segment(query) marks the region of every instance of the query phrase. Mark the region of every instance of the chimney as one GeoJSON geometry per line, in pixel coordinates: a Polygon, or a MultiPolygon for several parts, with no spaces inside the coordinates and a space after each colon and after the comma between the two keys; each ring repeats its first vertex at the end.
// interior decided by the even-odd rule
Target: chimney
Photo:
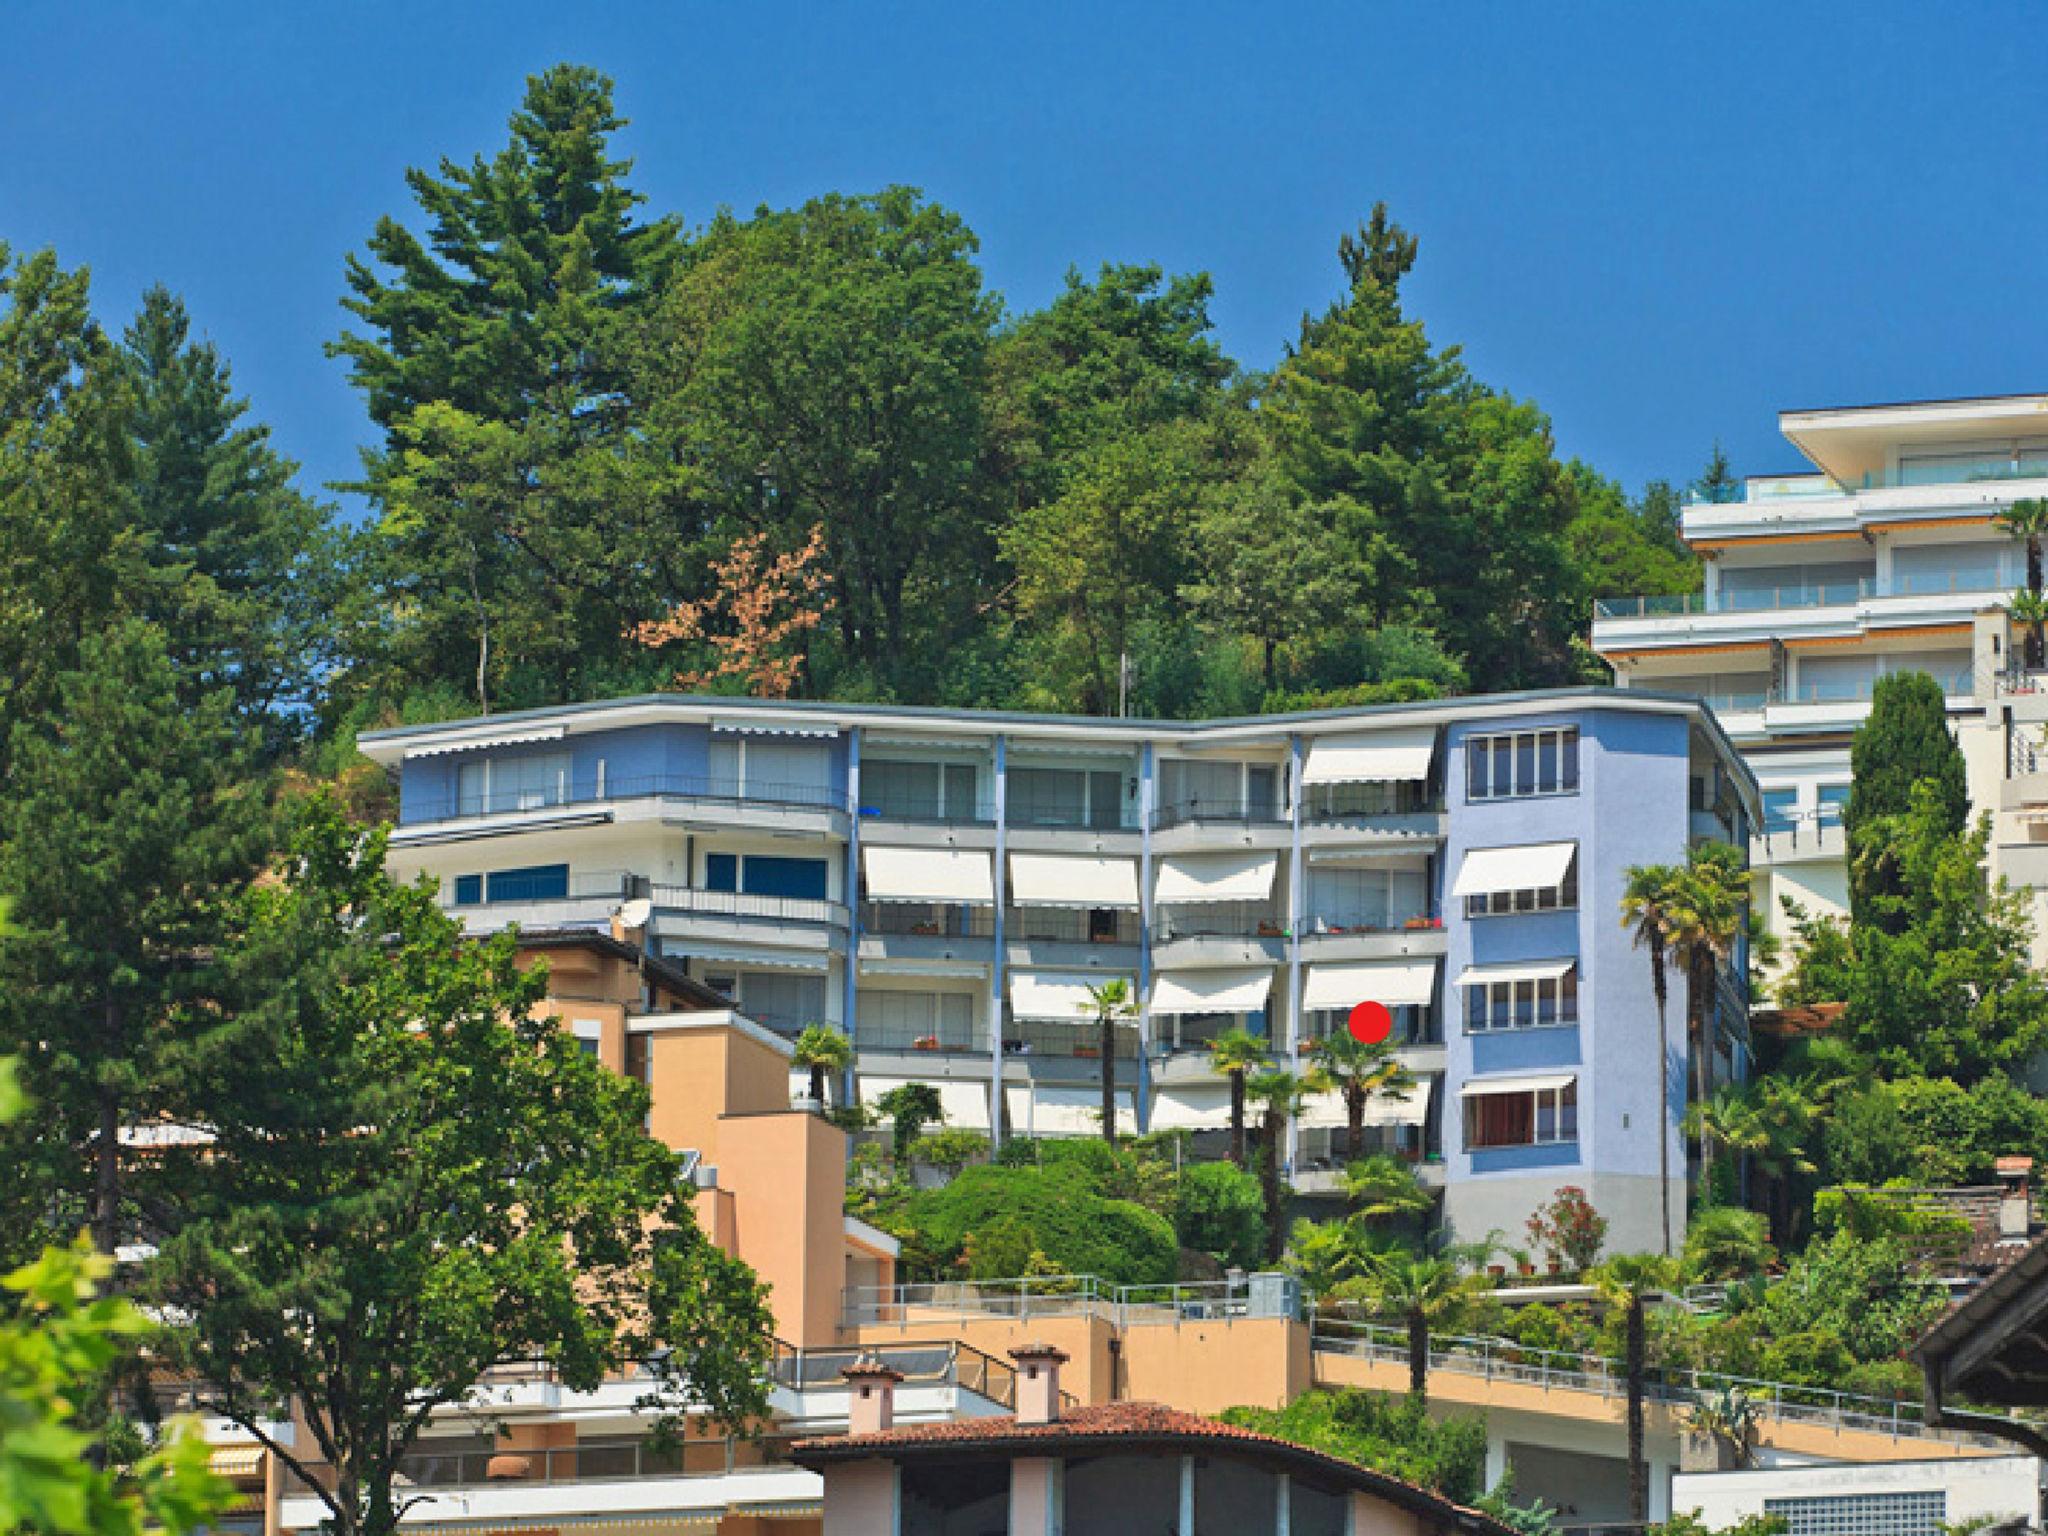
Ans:
{"type": "Polygon", "coordinates": [[[1998,1218],[1998,1233],[2000,1241],[2026,1241],[2031,1231],[2030,1178],[2033,1160],[2028,1155],[2000,1156],[1995,1163],[1996,1174],[2002,1187],[1998,1218]]]}
{"type": "Polygon", "coordinates": [[[851,1390],[848,1433],[857,1436],[889,1430],[893,1425],[894,1390],[905,1378],[874,1354],[864,1352],[840,1372],[851,1390]]]}
{"type": "Polygon", "coordinates": [[[1059,1367],[1069,1359],[1066,1353],[1050,1343],[1032,1342],[1008,1351],[1017,1368],[1015,1421],[1020,1424],[1043,1424],[1056,1422],[1060,1417],[1059,1367]]]}

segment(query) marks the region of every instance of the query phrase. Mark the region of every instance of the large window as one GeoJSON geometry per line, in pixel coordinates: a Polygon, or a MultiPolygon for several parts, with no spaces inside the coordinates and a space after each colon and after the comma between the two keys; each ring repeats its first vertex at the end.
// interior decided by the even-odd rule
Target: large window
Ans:
{"type": "Polygon", "coordinates": [[[705,889],[712,891],[794,899],[826,900],[829,888],[829,866],[826,860],[750,854],[708,853],[705,862],[705,889]]]}
{"type": "Polygon", "coordinates": [[[1578,1021],[1579,991],[1576,967],[1556,977],[1526,978],[1473,983],[1466,987],[1466,1027],[1469,1034],[1574,1024],[1578,1021]]]}
{"type": "Polygon", "coordinates": [[[1468,798],[1475,801],[1507,799],[1576,792],[1579,785],[1579,730],[1575,727],[1560,728],[1472,737],[1467,742],[1468,798]]]}
{"type": "Polygon", "coordinates": [[[1476,1094],[1465,1100],[1466,1144],[1468,1151],[1576,1142],[1577,1136],[1577,1097],[1575,1080],[1560,1087],[1527,1091],[1476,1094]]]}
{"type": "Polygon", "coordinates": [[[566,752],[510,757],[487,758],[462,763],[458,770],[458,810],[465,815],[536,809],[564,803],[569,799],[570,757],[566,752]]]}
{"type": "Polygon", "coordinates": [[[1176,759],[1165,759],[1160,766],[1159,814],[1162,825],[1205,819],[1279,820],[1283,815],[1279,792],[1279,771],[1275,765],[1176,759]]]}
{"type": "Polygon", "coordinates": [[[1941,1489],[1888,1492],[1778,1497],[1764,1499],[1764,1515],[1784,1518],[1790,1536],[1938,1536],[1947,1518],[1946,1492],[1941,1489]]]}
{"type": "Polygon", "coordinates": [[[470,906],[491,903],[565,899],[569,891],[569,867],[566,863],[494,871],[484,874],[468,874],[455,877],[453,884],[453,905],[470,906]]]}
{"type": "Polygon", "coordinates": [[[1124,773],[1119,769],[1091,769],[1018,766],[1008,769],[1006,819],[1017,825],[1114,829],[1123,825],[1124,773]]]}
{"type": "Polygon", "coordinates": [[[865,759],[859,765],[862,812],[888,818],[927,821],[971,821],[985,819],[988,811],[978,803],[978,771],[974,763],[865,759]]]}
{"type": "Polygon", "coordinates": [[[1798,795],[1796,788],[1779,788],[1763,790],[1764,829],[1767,834],[1794,831],[1797,818],[1796,810],[1798,795]]]}
{"type": "Polygon", "coordinates": [[[1820,785],[1817,792],[1819,820],[1822,826],[1841,825],[1848,801],[1851,786],[1847,784],[1820,785]]]}
{"type": "Polygon", "coordinates": [[[748,1016],[780,1033],[796,1034],[805,1026],[825,1020],[826,978],[821,975],[765,971],[743,973],[737,979],[737,1005],[748,1016]]]}
{"type": "Polygon", "coordinates": [[[974,998],[968,993],[932,993],[860,989],[857,998],[856,1040],[861,1048],[965,1050],[977,1045],[974,1028],[974,998]]]}
{"type": "Polygon", "coordinates": [[[1576,909],[1579,899],[1575,858],[1562,883],[1554,887],[1474,894],[1466,898],[1466,914],[1468,918],[1478,918],[1576,909]]]}

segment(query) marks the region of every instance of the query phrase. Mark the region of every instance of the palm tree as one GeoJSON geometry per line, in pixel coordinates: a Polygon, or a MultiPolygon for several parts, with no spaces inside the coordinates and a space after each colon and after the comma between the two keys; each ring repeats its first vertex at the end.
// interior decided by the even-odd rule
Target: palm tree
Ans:
{"type": "Polygon", "coordinates": [[[1407,1246],[1393,1235],[1373,1230],[1357,1214],[1340,1220],[1317,1222],[1304,1219],[1294,1222],[1286,1264],[1311,1296],[1323,1301],[1337,1295],[1345,1282],[1356,1281],[1382,1263],[1408,1254],[1407,1246]]]}
{"type": "Polygon", "coordinates": [[[2011,621],[2026,627],[2024,662],[2029,671],[2040,671],[2048,657],[2048,596],[2037,590],[2023,589],[2014,593],[2007,604],[2011,621]]]}
{"type": "MultiPolygon", "coordinates": [[[[2023,591],[2028,597],[2039,600],[2043,592],[2043,539],[2048,533],[2048,499],[2030,498],[2017,501],[1995,515],[1995,522],[2025,543],[2026,579],[2023,591]]],[[[2030,670],[2038,670],[2048,664],[2048,644],[2044,644],[2043,622],[2048,619],[2048,613],[2037,609],[2032,616],[2022,619],[2019,606],[2019,594],[2015,594],[2012,615],[2015,620],[2029,625],[2024,664],[2030,670]]]]}
{"type": "MultiPolygon", "coordinates": [[[[1658,1019],[1659,1057],[1664,1067],[1658,1078],[1663,1099],[1658,1111],[1661,1123],[1669,1097],[1669,1060],[1667,960],[1671,947],[1671,914],[1668,901],[1681,871],[1670,865],[1629,866],[1621,905],[1623,926],[1633,929],[1634,944],[1649,953],[1654,1000],[1658,1019]]],[[[1664,1255],[1673,1253],[1673,1231],[1670,1196],[1669,1139],[1660,1128],[1658,1139],[1664,1255]]]]}
{"type": "Polygon", "coordinates": [[[1476,1292],[1484,1287],[1480,1277],[1468,1271],[1453,1254],[1431,1256],[1402,1252],[1376,1263],[1361,1279],[1339,1287],[1339,1294],[1359,1296],[1381,1315],[1398,1318],[1407,1331],[1410,1394],[1419,1401],[1425,1398],[1431,1333],[1454,1330],[1466,1315],[1476,1292]]]}
{"type": "Polygon", "coordinates": [[[1347,1113],[1347,1152],[1352,1159],[1361,1156],[1365,1114],[1371,1100],[1378,1095],[1396,1096],[1406,1093],[1413,1085],[1413,1077],[1395,1057],[1391,1043],[1367,1044],[1343,1029],[1323,1041],[1317,1058],[1320,1069],[1343,1096],[1347,1113]]]}
{"type": "Polygon", "coordinates": [[[1255,1073],[1245,1085],[1245,1096],[1262,1107],[1261,1181],[1266,1214],[1268,1261],[1277,1261],[1286,1250],[1279,1150],[1289,1119],[1298,1114],[1305,1100],[1312,1094],[1328,1090],[1328,1083],[1317,1070],[1301,1076],[1284,1068],[1271,1068],[1255,1073]]]}
{"type": "Polygon", "coordinates": [[[1681,1280],[1679,1265],[1668,1256],[1648,1254],[1620,1254],[1591,1270],[1589,1277],[1609,1306],[1625,1307],[1626,1339],[1625,1359],[1629,1474],[1632,1520],[1641,1523],[1648,1519],[1648,1468],[1644,1453],[1644,1396],[1647,1361],[1646,1304],[1651,1296],[1676,1289],[1681,1280]]]}
{"type": "MultiPolygon", "coordinates": [[[[1734,955],[1745,924],[1747,875],[1740,852],[1726,844],[1711,842],[1694,846],[1668,897],[1670,943],[1687,981],[1687,1041],[1692,1065],[1691,1102],[1704,1103],[1712,1092],[1713,1018],[1719,968],[1734,955]]],[[[1704,1122],[1697,1128],[1700,1177],[1705,1178],[1710,1165],[1710,1139],[1704,1122]]]]}
{"type": "Polygon", "coordinates": [[[1759,1213],[1729,1205],[1702,1210],[1689,1226],[1685,1246],[1685,1261],[1692,1274],[1702,1280],[1736,1280],[1763,1273],[1776,1259],[1776,1251],[1768,1240],[1766,1218],[1759,1213]]]}
{"type": "Polygon", "coordinates": [[[1724,1387],[1692,1406],[1687,1415],[1690,1427],[1711,1437],[1727,1454],[1735,1470],[1748,1470],[1755,1465],[1755,1448],[1762,1406],[1739,1387],[1724,1387]]]}
{"type": "Polygon", "coordinates": [[[1425,1213],[1434,1205],[1433,1197],[1420,1183],[1412,1169],[1391,1155],[1381,1154],[1350,1163],[1345,1175],[1346,1195],[1356,1217],[1364,1221],[1396,1220],[1425,1213]]]}
{"type": "Polygon", "coordinates": [[[845,1034],[827,1023],[813,1023],[804,1027],[794,1045],[791,1060],[794,1065],[810,1069],[810,1096],[822,1106],[825,1102],[827,1073],[843,1073],[853,1058],[852,1046],[845,1034]]]}
{"type": "Polygon", "coordinates": [[[1106,1143],[1114,1148],[1116,1136],[1115,1069],[1116,1026],[1118,1021],[1135,1017],[1139,1010],[1134,991],[1129,981],[1119,976],[1088,987],[1086,1008],[1098,1021],[1103,1135],[1106,1143]]]}
{"type": "Polygon", "coordinates": [[[1210,1063],[1213,1071],[1228,1078],[1230,1089],[1231,1160],[1242,1170],[1245,1166],[1246,1079],[1248,1075],[1268,1066],[1265,1041],[1240,1027],[1223,1032],[1210,1042],[1210,1063]]]}

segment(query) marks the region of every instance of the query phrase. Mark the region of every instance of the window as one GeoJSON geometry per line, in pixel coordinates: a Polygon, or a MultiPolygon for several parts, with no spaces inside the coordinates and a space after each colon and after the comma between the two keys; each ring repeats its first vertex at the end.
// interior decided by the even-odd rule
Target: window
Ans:
{"type": "Polygon", "coordinates": [[[707,891],[812,900],[828,900],[829,881],[828,863],[824,860],[762,855],[738,855],[727,853],[706,853],[704,887],[707,891]]]}
{"type": "Polygon", "coordinates": [[[1819,819],[1822,826],[1841,825],[1850,793],[1850,786],[1846,784],[1821,785],[1818,790],[1818,803],[1819,819]]]}
{"type": "Polygon", "coordinates": [[[486,878],[486,900],[490,903],[562,899],[568,896],[568,864],[556,864],[490,872],[486,878]]]}
{"type": "Polygon", "coordinates": [[[859,1045],[896,1049],[966,1049],[974,1046],[974,998],[967,993],[933,993],[863,990],[857,995],[856,1034],[859,1045]]]}
{"type": "Polygon", "coordinates": [[[1575,966],[1558,977],[1513,979],[1472,984],[1466,987],[1466,1026],[1468,1034],[1575,1024],[1578,1020],[1578,980],[1575,966]]]}
{"type": "Polygon", "coordinates": [[[481,904],[483,900],[482,879],[481,874],[469,874],[456,877],[454,883],[454,906],[472,906],[481,904]]]}
{"type": "Polygon", "coordinates": [[[1794,787],[1763,790],[1764,829],[1767,834],[1793,831],[1796,825],[1798,792],[1794,787]]]}
{"type": "Polygon", "coordinates": [[[738,891],[738,859],[736,855],[725,853],[708,853],[705,862],[705,889],[712,892],[734,893],[738,891]]]}
{"type": "Polygon", "coordinates": [[[1466,897],[1466,916],[1474,918],[1576,909],[1579,903],[1575,858],[1563,882],[1556,887],[1494,892],[1466,897]]]}
{"type": "Polygon", "coordinates": [[[570,759],[566,752],[511,757],[487,758],[463,763],[458,770],[457,791],[459,813],[467,815],[540,808],[565,803],[569,797],[570,759]]]}
{"type": "Polygon", "coordinates": [[[1123,825],[1123,771],[1119,769],[1090,770],[1023,766],[1008,769],[1008,818],[1016,824],[1114,829],[1123,825]]]}
{"type": "Polygon", "coordinates": [[[748,972],[740,980],[740,1006],[743,1012],[757,1021],[782,1033],[795,1035],[806,1025],[825,1019],[826,978],[820,975],[767,972],[748,972]]]}
{"type": "Polygon", "coordinates": [[[985,813],[977,804],[978,774],[975,764],[882,760],[864,760],[860,769],[862,811],[884,817],[912,820],[970,821],[984,819],[985,813]]]}
{"type": "Polygon", "coordinates": [[[1764,1515],[1785,1518],[1790,1536],[1937,1536],[1947,1518],[1946,1493],[1941,1489],[1892,1492],[1765,1498],[1764,1515]]]}
{"type": "Polygon", "coordinates": [[[1566,1143],[1577,1140],[1577,1112],[1576,1081],[1557,1087],[1529,1091],[1476,1094],[1466,1099],[1466,1147],[1471,1150],[1566,1143]]]}
{"type": "Polygon", "coordinates": [[[1575,727],[1472,737],[1467,742],[1469,800],[1494,800],[1576,792],[1579,785],[1579,730],[1575,727]]]}

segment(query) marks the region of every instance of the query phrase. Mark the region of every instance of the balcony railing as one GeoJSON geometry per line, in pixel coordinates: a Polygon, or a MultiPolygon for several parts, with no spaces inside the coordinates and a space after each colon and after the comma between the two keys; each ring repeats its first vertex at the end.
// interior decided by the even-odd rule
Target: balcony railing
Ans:
{"type": "Polygon", "coordinates": [[[860,931],[867,934],[967,939],[987,939],[994,935],[994,913],[992,908],[978,905],[864,901],[859,908],[860,931]]]}
{"type": "Polygon", "coordinates": [[[1433,906],[1404,911],[1361,910],[1338,907],[1322,908],[1313,907],[1303,921],[1303,941],[1332,936],[1438,930],[1443,927],[1442,916],[1433,906]]]}
{"type": "Polygon", "coordinates": [[[572,871],[564,886],[552,874],[503,872],[479,881],[479,897],[473,901],[457,901],[454,878],[443,880],[443,904],[463,911],[502,905],[607,900],[615,902],[646,894],[646,882],[624,870],[572,871]]]}
{"type": "Polygon", "coordinates": [[[1005,908],[1005,934],[1009,940],[1087,944],[1134,945],[1140,941],[1140,914],[1124,909],[1082,909],[1028,906],[1005,908]]]}
{"type": "MultiPolygon", "coordinates": [[[[1063,1058],[1100,1059],[1100,1025],[1093,1020],[1078,1019],[1071,1023],[1054,1020],[1021,1019],[1012,1021],[1004,1028],[1003,1047],[1006,1055],[1063,1058]]],[[[1139,1040],[1136,1029],[1120,1023],[1115,1032],[1115,1057],[1119,1060],[1137,1060],[1139,1040]]]]}
{"type": "Polygon", "coordinates": [[[1225,903],[1167,904],[1155,908],[1154,937],[1159,942],[1199,938],[1281,938],[1286,937],[1283,916],[1269,903],[1225,903]]]}
{"type": "Polygon", "coordinates": [[[548,790],[496,796],[408,796],[403,808],[403,821],[408,824],[545,810],[642,798],[662,797],[734,804],[845,811],[848,805],[843,790],[826,786],[689,775],[655,775],[635,777],[610,777],[605,782],[570,787],[567,791],[548,790]]]}
{"type": "Polygon", "coordinates": [[[1701,593],[1595,598],[1595,619],[1633,619],[1716,614],[1760,613],[1839,606],[1880,598],[2004,593],[2014,586],[1998,572],[1950,571],[1905,571],[1880,581],[1874,576],[1850,581],[1799,583],[1701,593]]]}
{"type": "MultiPolygon", "coordinates": [[[[595,1441],[562,1448],[519,1450],[477,1450],[445,1454],[417,1453],[400,1459],[397,1473],[415,1488],[539,1485],[600,1481],[724,1476],[730,1473],[788,1465],[788,1447],[805,1435],[765,1435],[756,1437],[694,1438],[666,1445],[647,1439],[595,1441]]],[[[306,1496],[314,1491],[294,1473],[286,1472],[287,1495],[306,1496]]],[[[311,1470],[325,1482],[328,1468],[317,1463],[311,1470]]]]}
{"type": "Polygon", "coordinates": [[[769,921],[845,926],[848,920],[847,909],[841,902],[718,891],[657,883],[648,889],[656,910],[769,921]]]}
{"type": "Polygon", "coordinates": [[[1380,817],[1421,815],[1439,813],[1445,808],[1442,793],[1416,782],[1404,781],[1396,783],[1370,783],[1312,786],[1308,789],[1301,809],[1304,824],[1319,825],[1364,822],[1380,817]]]}
{"type": "Polygon", "coordinates": [[[1285,825],[1291,820],[1288,808],[1278,801],[1251,802],[1235,799],[1195,797],[1162,804],[1156,807],[1153,824],[1156,831],[1186,824],[1222,824],[1244,826],[1285,825]]]}
{"type": "Polygon", "coordinates": [[[885,820],[944,826],[992,825],[996,819],[993,799],[980,799],[957,805],[949,803],[943,806],[936,799],[895,796],[872,797],[864,794],[858,813],[865,820],[885,820]]]}
{"type": "Polygon", "coordinates": [[[842,1322],[845,1327],[896,1325],[915,1320],[1000,1318],[1021,1321],[1057,1317],[1084,1316],[1103,1318],[1121,1327],[1252,1318],[1300,1318],[1303,1298],[1299,1279],[1286,1273],[1258,1273],[1236,1279],[1119,1287],[1091,1275],[1037,1276],[1024,1278],[850,1287],[843,1293],[842,1322]]]}
{"type": "Polygon", "coordinates": [[[989,1052],[989,1038],[985,1030],[978,1027],[965,1031],[941,1026],[867,1023],[856,1022],[854,1041],[857,1049],[900,1053],[919,1052],[937,1055],[971,1055],[986,1057],[989,1052]]]}

